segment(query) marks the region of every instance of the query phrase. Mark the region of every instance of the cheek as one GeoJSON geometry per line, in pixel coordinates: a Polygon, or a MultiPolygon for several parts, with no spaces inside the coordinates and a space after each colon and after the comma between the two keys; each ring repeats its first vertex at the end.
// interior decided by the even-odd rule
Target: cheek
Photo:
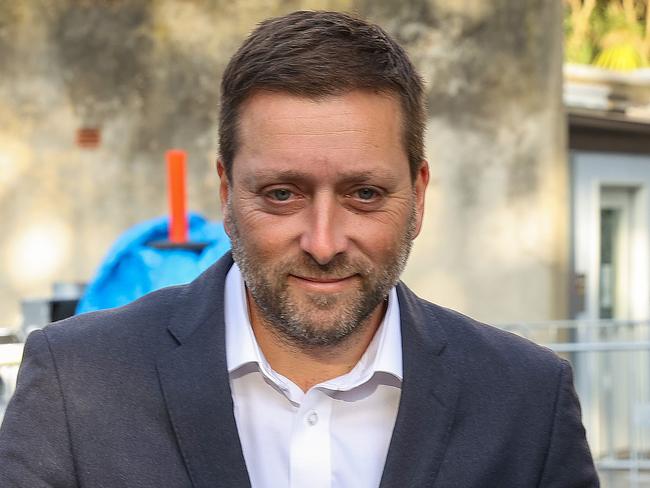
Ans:
{"type": "Polygon", "coordinates": [[[377,234],[374,238],[366,240],[365,247],[366,252],[376,260],[381,260],[388,256],[393,255],[400,245],[400,240],[394,234],[394,232],[386,231],[377,234]]]}
{"type": "Polygon", "coordinates": [[[278,217],[257,211],[247,211],[243,210],[237,217],[239,236],[243,246],[261,258],[267,260],[280,259],[287,254],[292,248],[292,242],[297,241],[292,224],[288,219],[278,219],[278,217]]]}
{"type": "Polygon", "coordinates": [[[351,233],[351,238],[364,253],[378,258],[395,253],[403,244],[405,237],[408,233],[410,218],[409,209],[401,209],[372,216],[372,217],[360,215],[358,219],[351,219],[349,228],[351,233]]]}

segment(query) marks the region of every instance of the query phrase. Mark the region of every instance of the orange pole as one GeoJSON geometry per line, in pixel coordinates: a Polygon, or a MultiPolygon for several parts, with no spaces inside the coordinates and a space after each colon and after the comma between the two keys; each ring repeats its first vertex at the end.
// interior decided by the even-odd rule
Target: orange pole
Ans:
{"type": "Polygon", "coordinates": [[[187,242],[188,227],[186,211],[186,152],[182,150],[174,149],[166,152],[170,217],[169,230],[169,241],[176,243],[183,243],[187,242]]]}

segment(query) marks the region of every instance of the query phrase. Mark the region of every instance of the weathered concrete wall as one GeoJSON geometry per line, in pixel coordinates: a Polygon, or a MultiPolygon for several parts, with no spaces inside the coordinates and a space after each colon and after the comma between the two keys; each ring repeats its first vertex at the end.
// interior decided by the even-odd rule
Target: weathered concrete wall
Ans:
{"type": "Polygon", "coordinates": [[[163,154],[170,147],[181,147],[189,152],[188,196],[190,207],[218,219],[218,181],[214,167],[216,151],[216,123],[219,80],[224,65],[246,34],[261,19],[300,8],[342,8],[346,5],[336,1],[286,2],[247,1],[185,1],[181,0],[139,1],[30,0],[0,3],[0,220],[4,231],[0,235],[0,327],[19,323],[19,297],[49,295],[52,281],[83,281],[89,278],[114,239],[131,224],[166,213],[167,206],[163,154]],[[79,127],[100,127],[102,143],[96,150],[79,149],[74,140],[79,127]]]}
{"type": "Polygon", "coordinates": [[[427,150],[432,172],[425,226],[417,242],[404,278],[421,295],[484,320],[497,322],[532,321],[565,318],[567,313],[568,199],[568,180],[565,145],[565,123],[561,103],[562,29],[561,3],[538,0],[433,0],[409,3],[408,8],[398,2],[366,0],[361,11],[382,24],[407,45],[428,82],[430,119],[428,126],[427,150]]]}
{"type": "Polygon", "coordinates": [[[381,23],[407,46],[429,82],[430,125],[428,135],[428,153],[433,169],[426,224],[405,278],[422,295],[487,320],[542,319],[563,315],[567,202],[560,95],[561,28],[559,3],[540,0],[461,1],[457,0],[371,1],[158,0],[154,1],[32,0],[0,3],[0,219],[3,229],[0,240],[0,326],[18,324],[18,298],[48,294],[52,281],[86,281],[116,236],[129,225],[166,212],[163,154],[168,147],[185,147],[190,156],[189,207],[218,219],[217,177],[214,170],[219,75],[232,52],[258,20],[301,8],[354,10],[381,23]],[[75,144],[76,130],[82,127],[100,127],[102,140],[97,150],[82,149],[75,144]]]}

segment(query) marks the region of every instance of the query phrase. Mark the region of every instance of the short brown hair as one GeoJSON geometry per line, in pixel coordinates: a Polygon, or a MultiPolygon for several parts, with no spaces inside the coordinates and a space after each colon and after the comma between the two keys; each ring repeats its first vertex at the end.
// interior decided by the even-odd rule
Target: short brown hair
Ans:
{"type": "Polygon", "coordinates": [[[385,92],[397,95],[401,103],[404,119],[404,142],[410,166],[411,177],[414,178],[424,158],[423,141],[425,113],[422,81],[404,50],[383,30],[378,26],[340,12],[312,11],[298,11],[288,15],[263,21],[250,35],[228,63],[222,79],[219,133],[220,155],[229,179],[238,143],[237,139],[238,113],[242,103],[256,91],[263,90],[285,93],[310,98],[319,98],[348,92],[357,89],[385,92]]]}

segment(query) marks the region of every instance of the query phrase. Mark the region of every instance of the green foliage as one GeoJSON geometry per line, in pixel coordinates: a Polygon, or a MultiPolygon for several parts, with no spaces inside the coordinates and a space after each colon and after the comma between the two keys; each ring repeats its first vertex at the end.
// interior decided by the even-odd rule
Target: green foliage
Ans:
{"type": "Polygon", "coordinates": [[[594,47],[592,43],[588,41],[584,41],[584,42],[572,45],[567,45],[565,49],[565,59],[571,63],[582,64],[591,64],[595,57],[594,54],[594,47]]]}
{"type": "Polygon", "coordinates": [[[624,71],[636,69],[650,65],[650,40],[645,32],[649,6],[649,0],[598,0],[590,6],[589,1],[565,0],[565,12],[564,27],[566,44],[565,59],[570,62],[584,64],[594,64],[604,68],[624,71]]]}

